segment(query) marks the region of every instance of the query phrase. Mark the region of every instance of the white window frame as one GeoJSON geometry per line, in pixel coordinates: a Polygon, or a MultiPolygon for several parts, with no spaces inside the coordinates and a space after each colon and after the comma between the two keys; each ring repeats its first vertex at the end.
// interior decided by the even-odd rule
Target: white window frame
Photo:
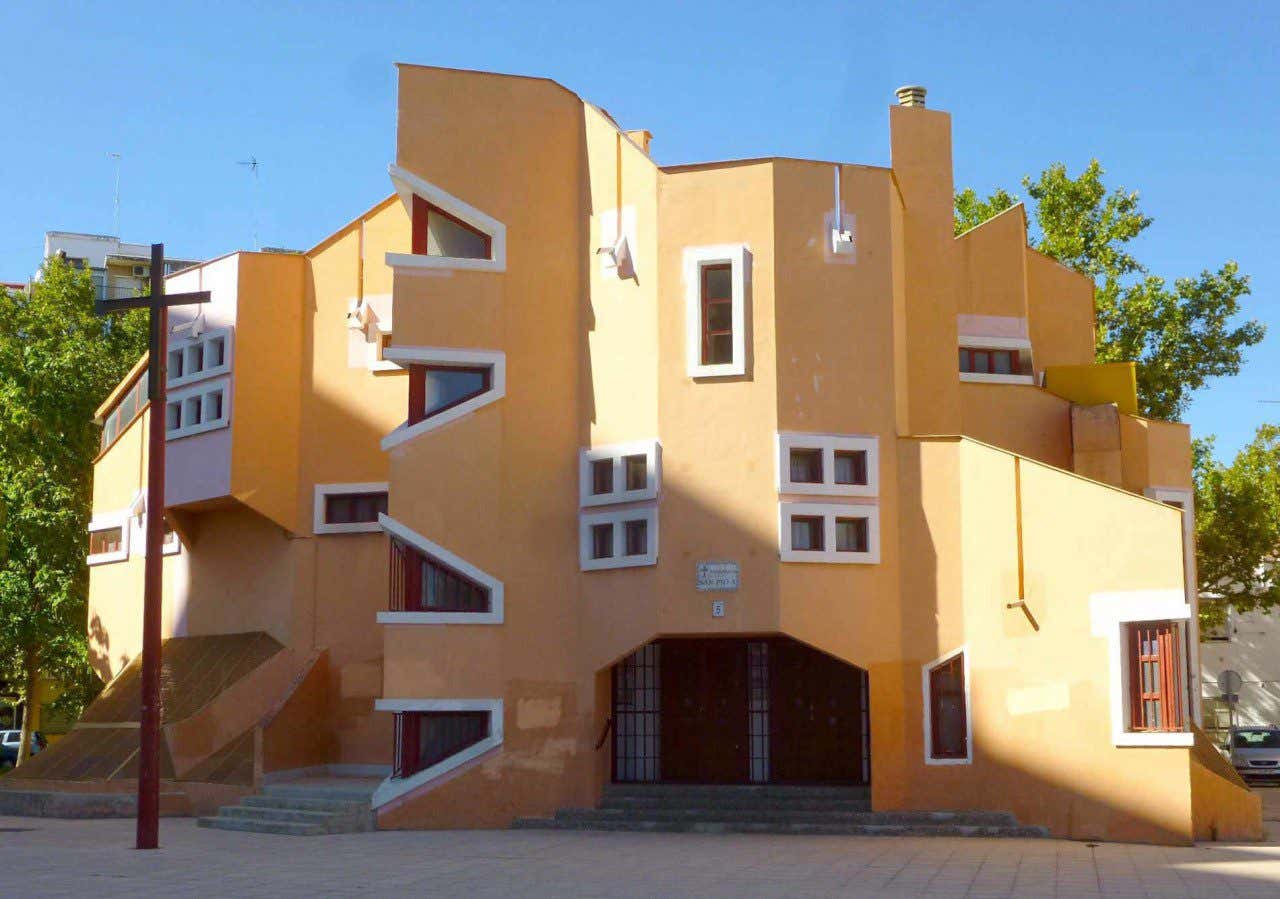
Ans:
{"type": "Polygon", "coordinates": [[[502,272],[506,271],[506,228],[503,223],[435,185],[399,166],[393,164],[388,166],[388,172],[411,220],[413,213],[413,196],[418,196],[452,216],[490,237],[490,259],[458,258],[420,254],[388,252],[385,257],[387,265],[397,273],[411,274],[443,270],[460,270],[502,272]]]}
{"type": "MultiPolygon", "coordinates": [[[[958,348],[979,349],[1005,349],[1018,350],[1020,355],[1025,352],[1026,356],[1026,365],[1034,370],[1034,362],[1030,340],[1024,337],[1012,337],[960,335],[958,341],[958,348]]],[[[1015,384],[1034,385],[1035,381],[1034,374],[1000,374],[959,372],[961,382],[1000,384],[1015,384]]]]}
{"type": "Polygon", "coordinates": [[[168,415],[167,410],[170,405],[179,404],[181,409],[185,407],[185,401],[193,396],[200,396],[202,420],[204,404],[208,395],[221,392],[222,396],[221,416],[217,419],[179,427],[171,430],[166,428],[166,440],[171,441],[227,427],[230,419],[230,393],[228,380],[214,384],[198,383],[166,395],[165,421],[167,426],[168,415]]]}
{"type": "Polygon", "coordinates": [[[779,503],[779,542],[781,562],[853,564],[878,564],[880,560],[880,535],[879,506],[874,504],[854,504],[812,503],[783,501],[779,503]],[[836,546],[836,518],[850,518],[865,517],[868,521],[868,551],[864,553],[837,551],[836,546]],[[791,520],[792,516],[819,517],[823,518],[823,551],[793,550],[791,546],[791,520]]]}
{"type": "MultiPolygon", "coordinates": [[[[382,345],[382,338],[392,336],[391,322],[378,321],[371,324],[368,330],[372,333],[372,340],[367,342],[367,360],[366,364],[369,371],[378,372],[403,371],[404,367],[386,357],[386,352],[382,345]]],[[[387,350],[392,348],[387,346],[387,350]]]]}
{"type": "Polygon", "coordinates": [[[652,504],[643,506],[579,513],[579,526],[580,570],[592,571],[657,565],[659,539],[658,507],[652,504]],[[640,555],[625,556],[625,522],[640,520],[646,521],[647,552],[640,555]],[[592,543],[591,534],[593,525],[611,524],[614,554],[611,558],[597,559],[591,557],[592,543]]]}
{"type": "MultiPolygon", "coordinates": [[[[1149,621],[1183,621],[1184,632],[1190,627],[1192,608],[1181,589],[1160,589],[1093,593],[1090,597],[1091,634],[1108,640],[1110,706],[1113,744],[1118,747],[1159,746],[1188,747],[1194,745],[1194,732],[1189,730],[1178,732],[1130,732],[1129,674],[1128,645],[1126,628],[1130,623],[1149,621]]],[[[1191,676],[1189,651],[1184,649],[1183,665],[1189,670],[1180,672],[1183,685],[1191,676]]],[[[1185,717],[1188,724],[1194,719],[1193,709],[1188,708],[1185,717]]]]}
{"type": "Polygon", "coordinates": [[[661,477],[661,447],[657,438],[585,449],[580,450],[579,462],[580,506],[586,507],[657,499],[661,477]],[[645,488],[637,490],[625,490],[625,457],[645,455],[647,472],[645,488]],[[595,462],[612,459],[613,491],[607,494],[592,494],[592,469],[595,462]]]}
{"type": "Polygon", "coordinates": [[[232,338],[232,329],[224,327],[209,330],[196,337],[185,337],[169,340],[167,347],[166,364],[166,371],[170,370],[168,363],[168,355],[180,350],[184,355],[184,374],[177,377],[167,377],[167,388],[174,388],[226,374],[231,370],[232,338]],[[219,338],[223,339],[223,360],[221,364],[192,373],[185,371],[185,361],[187,350],[195,346],[200,346],[203,360],[205,346],[219,338]]]}
{"type": "Polygon", "coordinates": [[[878,437],[870,436],[779,432],[777,443],[777,476],[778,492],[786,494],[797,494],[874,497],[878,495],[879,471],[878,437]],[[792,481],[790,474],[790,452],[794,449],[821,450],[824,481],[818,485],[792,481]],[[835,484],[835,455],[837,451],[860,451],[866,454],[868,483],[864,485],[835,484]]]}
{"type": "Polygon", "coordinates": [[[967,643],[922,666],[923,725],[924,739],[923,751],[925,764],[931,766],[971,765],[973,760],[973,747],[970,657],[967,643]],[[932,758],[932,705],[930,673],[933,669],[955,657],[958,653],[963,655],[962,671],[964,682],[966,754],[964,758],[932,758]]]}
{"type": "Polygon", "coordinates": [[[751,253],[746,243],[685,247],[683,254],[683,271],[686,295],[686,342],[688,375],[693,378],[709,378],[743,376],[746,372],[746,291],[751,279],[751,253]],[[702,328],[702,267],[726,263],[731,265],[731,305],[733,336],[733,357],[730,363],[707,365],[701,364],[702,328]]]}
{"type": "Polygon", "coordinates": [[[455,612],[379,611],[376,616],[376,623],[386,625],[403,625],[502,624],[504,619],[504,585],[502,581],[387,515],[379,514],[379,527],[391,536],[399,539],[447,567],[486,588],[490,596],[490,612],[455,612]]]}
{"type": "Polygon", "coordinates": [[[384,354],[385,358],[398,363],[464,367],[488,366],[491,370],[490,389],[450,408],[410,426],[406,421],[381,440],[381,448],[385,451],[445,425],[505,397],[506,369],[505,353],[501,351],[464,349],[437,347],[396,347],[389,348],[384,354]]]}
{"type": "Polygon", "coordinates": [[[372,808],[378,809],[409,793],[416,791],[463,765],[501,746],[504,739],[504,701],[500,699],[442,699],[380,698],[375,700],[375,710],[386,712],[419,712],[485,711],[489,713],[489,736],[432,766],[405,778],[396,779],[388,776],[374,792],[371,802],[372,808]]]}
{"type": "Polygon", "coordinates": [[[90,522],[87,531],[91,533],[116,528],[121,528],[121,549],[117,551],[92,554],[88,554],[85,561],[90,566],[126,561],[130,556],[131,518],[129,510],[125,510],[101,515],[95,515],[90,522]]]}
{"type": "Polygon", "coordinates": [[[314,484],[313,533],[320,535],[329,534],[380,533],[384,530],[378,521],[364,522],[334,523],[325,521],[326,505],[326,497],[333,495],[341,495],[375,493],[389,493],[389,482],[345,482],[341,483],[314,484]]]}

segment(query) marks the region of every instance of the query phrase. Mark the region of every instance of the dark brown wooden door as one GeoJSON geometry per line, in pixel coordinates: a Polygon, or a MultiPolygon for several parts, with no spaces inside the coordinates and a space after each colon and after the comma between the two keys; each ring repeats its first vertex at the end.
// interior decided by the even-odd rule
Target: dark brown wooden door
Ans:
{"type": "Polygon", "coordinates": [[[863,781],[862,756],[862,678],[860,670],[818,651],[791,640],[779,639],[771,644],[770,768],[772,781],[778,783],[858,783],[863,781]]]}
{"type": "Polygon", "coordinates": [[[663,780],[702,783],[745,783],[749,781],[747,653],[745,641],[668,640],[662,642],[662,702],[661,767],[663,780]]]}

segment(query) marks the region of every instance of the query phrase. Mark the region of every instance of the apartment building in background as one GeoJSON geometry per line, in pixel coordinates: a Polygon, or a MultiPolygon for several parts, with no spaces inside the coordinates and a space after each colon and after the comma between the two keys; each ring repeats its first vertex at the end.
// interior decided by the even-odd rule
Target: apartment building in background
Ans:
{"type": "MultiPolygon", "coordinates": [[[[1138,416],[1132,364],[1095,364],[1092,282],[1029,247],[1023,206],[955,236],[950,118],[909,88],[889,110],[890,166],[773,157],[669,166],[653,162],[648,131],[621,129],[608,113],[550,80],[401,65],[393,194],[303,254],[236,252],[168,276],[169,291],[211,290],[206,307],[173,310],[166,360],[165,778],[198,804],[305,772],[379,776],[371,807],[381,828],[503,827],[597,804],[609,785],[865,786],[875,811],[1004,811],[1060,837],[1169,842],[1260,836],[1260,806],[1200,732],[1189,428],[1138,416]]],[[[128,780],[137,729],[126,691],[139,654],[147,424],[144,358],[104,403],[89,537],[91,653],[108,686],[78,729],[17,774],[128,780]]]]}
{"type": "MultiPolygon", "coordinates": [[[[43,260],[63,253],[72,267],[90,270],[98,299],[117,299],[134,296],[140,290],[145,290],[149,282],[151,249],[149,244],[132,244],[123,242],[115,236],[62,231],[48,231],[45,235],[43,260]]],[[[167,275],[196,264],[196,260],[166,258],[165,271],[167,275]]],[[[39,280],[38,270],[32,278],[39,280]]]]}

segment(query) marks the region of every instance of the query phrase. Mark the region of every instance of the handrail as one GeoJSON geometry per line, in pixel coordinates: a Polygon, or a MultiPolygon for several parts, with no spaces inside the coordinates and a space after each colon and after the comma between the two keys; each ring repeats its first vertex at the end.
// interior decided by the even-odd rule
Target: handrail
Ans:
{"type": "Polygon", "coordinates": [[[605,742],[609,732],[613,725],[613,717],[611,716],[606,719],[604,727],[595,745],[595,749],[597,750],[601,749],[605,742]]]}

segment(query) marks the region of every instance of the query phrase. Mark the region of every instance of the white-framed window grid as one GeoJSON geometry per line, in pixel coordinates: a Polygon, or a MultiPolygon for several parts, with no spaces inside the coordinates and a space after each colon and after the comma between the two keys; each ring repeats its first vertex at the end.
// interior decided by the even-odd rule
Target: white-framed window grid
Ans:
{"type": "Polygon", "coordinates": [[[747,289],[751,282],[751,252],[745,243],[686,247],[683,254],[683,272],[686,296],[686,332],[687,374],[693,378],[708,378],[742,376],[746,373],[747,336],[746,331],[746,307],[747,289]],[[703,364],[702,357],[703,334],[703,268],[726,264],[731,267],[731,299],[732,361],[719,364],[703,364]]]}
{"type": "Polygon", "coordinates": [[[174,440],[226,427],[229,423],[230,413],[229,382],[224,381],[217,384],[195,384],[167,394],[165,423],[167,440],[174,440]]]}
{"type": "Polygon", "coordinates": [[[958,339],[958,348],[974,350],[1007,350],[1014,354],[1019,361],[1020,372],[1016,373],[1007,373],[959,372],[959,377],[962,382],[980,383],[1035,385],[1031,340],[1023,337],[962,335],[958,339]]]}
{"type": "Polygon", "coordinates": [[[586,507],[657,499],[661,480],[661,446],[657,439],[581,449],[579,456],[580,505],[586,507]],[[630,487],[629,477],[632,463],[638,457],[644,457],[645,477],[643,486],[634,489],[630,487]],[[597,466],[608,462],[612,489],[607,492],[595,493],[597,466]]]}
{"type": "Polygon", "coordinates": [[[327,514],[327,498],[331,496],[389,493],[389,482],[343,482],[341,483],[318,483],[314,485],[313,524],[313,533],[318,534],[382,533],[383,527],[376,518],[370,521],[350,522],[329,522],[327,514]]]}
{"type": "Polygon", "coordinates": [[[878,496],[879,478],[878,438],[873,436],[818,434],[782,432],[778,434],[777,451],[778,465],[777,472],[778,492],[785,494],[800,494],[871,497],[878,496]],[[817,450],[821,455],[821,468],[822,480],[818,482],[792,481],[792,450],[817,450]],[[840,483],[836,480],[837,470],[837,455],[845,453],[862,453],[865,462],[866,484],[840,483]]]}
{"type": "Polygon", "coordinates": [[[92,566],[128,560],[130,554],[131,520],[129,510],[93,517],[88,527],[91,542],[92,534],[116,529],[120,531],[119,549],[111,551],[95,553],[91,552],[87,555],[87,564],[92,566]]]}
{"type": "Polygon", "coordinates": [[[659,545],[658,522],[658,510],[655,503],[632,507],[579,513],[580,568],[584,571],[615,569],[656,565],[659,545]],[[636,527],[642,527],[644,535],[644,552],[628,553],[629,525],[636,534],[636,527]],[[610,556],[596,556],[597,535],[607,533],[598,529],[607,529],[608,538],[606,542],[610,556]]]}
{"type": "Polygon", "coordinates": [[[781,560],[785,562],[809,562],[847,564],[877,564],[880,560],[879,506],[872,504],[816,503],[783,501],[779,503],[779,540],[781,560]],[[865,519],[867,551],[838,550],[838,521],[847,520],[865,519]],[[820,520],[822,529],[822,549],[793,548],[793,522],[795,518],[820,520]]]}
{"type": "Polygon", "coordinates": [[[923,731],[924,739],[924,761],[926,765],[937,766],[972,765],[973,751],[971,684],[970,659],[967,645],[963,645],[922,666],[923,731]],[[933,757],[933,710],[931,676],[932,671],[958,656],[962,658],[962,674],[964,690],[965,732],[965,757],[933,757]]]}
{"type": "Polygon", "coordinates": [[[168,388],[176,388],[228,373],[231,368],[232,342],[232,332],[230,328],[224,327],[209,330],[196,337],[171,338],[168,343],[166,371],[168,388]]]}

